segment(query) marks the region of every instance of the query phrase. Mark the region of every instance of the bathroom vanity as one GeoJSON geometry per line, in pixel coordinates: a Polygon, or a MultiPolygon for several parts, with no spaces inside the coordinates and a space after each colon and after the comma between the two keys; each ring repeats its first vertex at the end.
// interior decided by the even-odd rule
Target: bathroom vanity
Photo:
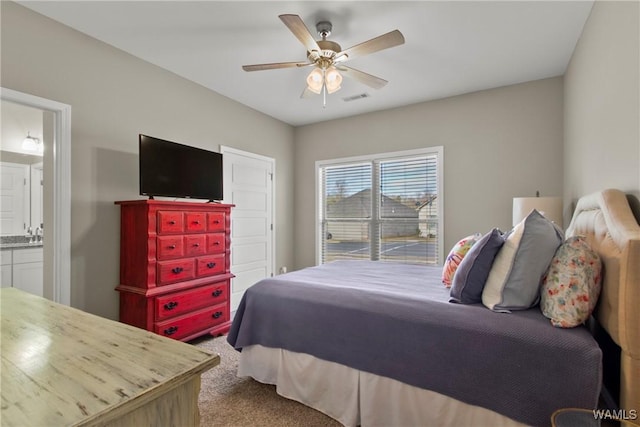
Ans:
{"type": "Polygon", "coordinates": [[[43,296],[43,247],[41,242],[39,243],[2,243],[0,246],[0,287],[5,288],[13,287],[39,296],[43,296]]]}

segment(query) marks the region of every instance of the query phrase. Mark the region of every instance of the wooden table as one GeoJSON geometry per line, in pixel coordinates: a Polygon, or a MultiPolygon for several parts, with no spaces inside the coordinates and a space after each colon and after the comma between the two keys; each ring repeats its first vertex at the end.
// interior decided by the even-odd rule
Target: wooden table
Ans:
{"type": "Polygon", "coordinates": [[[219,363],[219,357],[191,345],[159,336],[150,332],[83,312],[12,288],[0,289],[0,313],[1,391],[0,424],[4,426],[42,426],[128,425],[176,426],[199,425],[198,395],[200,390],[200,374],[219,363]]]}

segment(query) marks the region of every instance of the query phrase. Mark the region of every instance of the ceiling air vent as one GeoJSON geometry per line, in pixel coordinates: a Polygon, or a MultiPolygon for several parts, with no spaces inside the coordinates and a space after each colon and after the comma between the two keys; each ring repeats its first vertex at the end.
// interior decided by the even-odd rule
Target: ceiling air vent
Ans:
{"type": "Polygon", "coordinates": [[[371,97],[369,96],[372,96],[367,93],[362,93],[357,95],[341,98],[344,100],[342,101],[348,102],[361,99],[371,97]]]}

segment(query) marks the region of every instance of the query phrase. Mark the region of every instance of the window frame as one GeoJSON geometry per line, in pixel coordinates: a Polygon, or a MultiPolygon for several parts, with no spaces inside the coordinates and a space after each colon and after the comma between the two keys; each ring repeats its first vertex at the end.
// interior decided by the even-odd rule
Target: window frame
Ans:
{"type": "MultiPolygon", "coordinates": [[[[355,165],[359,163],[371,163],[373,167],[374,183],[380,177],[375,177],[377,171],[376,162],[399,160],[422,156],[436,156],[437,185],[436,183],[438,199],[437,207],[438,225],[437,229],[438,235],[436,252],[437,258],[437,265],[443,265],[444,223],[444,176],[443,172],[444,156],[443,145],[424,148],[372,154],[315,161],[315,207],[314,211],[315,235],[315,253],[316,265],[322,265],[322,247],[324,240],[322,229],[322,220],[324,216],[323,189],[320,177],[320,169],[326,167],[355,165]]],[[[371,201],[372,205],[379,200],[379,191],[372,191],[371,201]]],[[[371,225],[376,224],[377,218],[371,218],[371,225]]]]}

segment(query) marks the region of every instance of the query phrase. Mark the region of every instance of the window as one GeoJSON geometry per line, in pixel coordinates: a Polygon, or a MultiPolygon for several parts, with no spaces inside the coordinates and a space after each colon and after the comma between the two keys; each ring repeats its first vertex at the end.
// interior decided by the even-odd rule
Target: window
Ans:
{"type": "Polygon", "coordinates": [[[322,161],[316,162],[319,206],[317,217],[318,231],[318,263],[324,263],[340,259],[365,259],[426,264],[442,264],[442,258],[442,153],[442,147],[428,149],[389,153],[372,156],[322,161]]]}

